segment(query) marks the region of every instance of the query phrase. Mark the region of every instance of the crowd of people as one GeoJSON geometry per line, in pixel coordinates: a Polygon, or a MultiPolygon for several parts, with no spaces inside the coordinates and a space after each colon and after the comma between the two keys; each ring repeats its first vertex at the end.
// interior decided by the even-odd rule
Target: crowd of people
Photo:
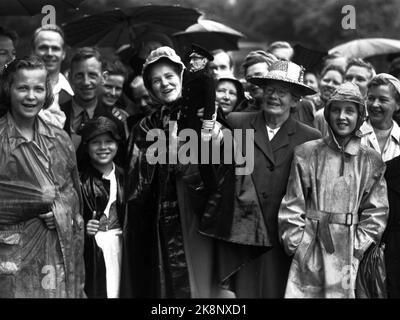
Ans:
{"type": "Polygon", "coordinates": [[[118,59],[105,59],[96,47],[74,48],[67,67],[62,67],[67,55],[67,46],[62,28],[50,24],[39,27],[32,35],[30,56],[16,58],[17,33],[0,27],[0,297],[40,298],[317,298],[400,297],[400,217],[399,213],[400,191],[397,179],[400,172],[400,86],[399,73],[394,65],[385,73],[376,74],[373,64],[358,58],[351,59],[338,55],[325,56],[321,71],[308,70],[292,61],[295,49],[286,41],[273,42],[266,50],[251,51],[241,63],[243,78],[239,78],[230,53],[220,49],[210,52],[194,43],[182,57],[166,35],[149,40],[149,47],[140,48],[140,55],[129,57],[130,65],[118,59]],[[367,256],[375,247],[384,249],[383,273],[363,274],[367,256]],[[382,281],[382,288],[371,289],[378,279],[382,281]],[[360,288],[361,280],[372,283],[360,288]],[[240,171],[245,166],[251,170],[240,171]]]}

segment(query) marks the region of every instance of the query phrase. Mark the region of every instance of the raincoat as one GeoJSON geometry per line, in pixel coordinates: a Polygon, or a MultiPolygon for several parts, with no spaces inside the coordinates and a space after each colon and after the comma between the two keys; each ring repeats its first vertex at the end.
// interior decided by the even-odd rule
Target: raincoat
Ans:
{"type": "MultiPolygon", "coordinates": [[[[386,226],[388,215],[387,187],[384,178],[385,165],[378,153],[371,148],[361,145],[361,139],[354,134],[344,147],[339,146],[330,128],[329,135],[321,139],[305,143],[296,147],[286,194],[280,206],[278,218],[280,238],[287,253],[294,256],[291,264],[285,296],[289,298],[355,298],[355,282],[359,263],[364,253],[372,243],[379,241],[386,226]]],[[[356,131],[362,123],[364,108],[359,108],[359,121],[356,131]]],[[[333,96],[338,100],[346,99],[346,95],[333,96]]],[[[329,112],[329,104],[325,113],[329,112]]]]}
{"type": "Polygon", "coordinates": [[[231,289],[232,279],[235,273],[247,262],[266,251],[271,245],[253,185],[245,176],[235,176],[233,165],[220,164],[216,166],[218,188],[216,192],[207,194],[197,164],[150,164],[146,157],[147,148],[154,142],[146,142],[146,136],[150,129],[163,128],[168,138],[168,130],[165,126],[174,108],[164,106],[150,116],[142,120],[133,132],[130,148],[131,160],[129,164],[127,194],[128,209],[123,232],[124,241],[121,289],[121,297],[182,298],[211,298],[226,297],[222,288],[231,289]]]}
{"type": "Polygon", "coordinates": [[[41,197],[51,199],[46,209],[37,211],[25,206],[25,202],[18,201],[20,195],[15,193],[15,201],[12,207],[4,205],[5,198],[0,200],[0,297],[15,298],[74,298],[83,297],[84,274],[83,251],[83,221],[81,213],[81,202],[77,167],[72,142],[64,131],[44,122],[40,117],[36,117],[34,135],[34,139],[28,143],[20,134],[11,115],[8,113],[0,119],[0,181],[32,186],[31,191],[41,197]],[[55,217],[56,230],[50,230],[38,215],[52,210],[55,217]]]}

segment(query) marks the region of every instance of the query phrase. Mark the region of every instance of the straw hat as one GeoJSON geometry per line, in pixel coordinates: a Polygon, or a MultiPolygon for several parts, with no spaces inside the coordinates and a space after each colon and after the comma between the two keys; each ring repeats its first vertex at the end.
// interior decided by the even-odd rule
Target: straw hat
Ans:
{"type": "Polygon", "coordinates": [[[249,79],[248,81],[258,86],[264,86],[268,84],[272,81],[279,81],[291,84],[294,90],[294,93],[301,96],[312,95],[316,93],[312,88],[304,84],[304,68],[290,61],[279,60],[275,62],[269,67],[269,71],[267,75],[263,77],[254,77],[249,79]]]}

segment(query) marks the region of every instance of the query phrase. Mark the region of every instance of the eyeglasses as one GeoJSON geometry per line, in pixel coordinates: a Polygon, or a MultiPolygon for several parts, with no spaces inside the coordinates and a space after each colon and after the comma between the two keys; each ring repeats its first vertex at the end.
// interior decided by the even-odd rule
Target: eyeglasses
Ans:
{"type": "Polygon", "coordinates": [[[265,94],[270,95],[272,95],[275,91],[278,96],[278,97],[282,98],[286,96],[289,92],[288,90],[281,88],[277,88],[270,86],[264,86],[263,89],[265,94]]]}

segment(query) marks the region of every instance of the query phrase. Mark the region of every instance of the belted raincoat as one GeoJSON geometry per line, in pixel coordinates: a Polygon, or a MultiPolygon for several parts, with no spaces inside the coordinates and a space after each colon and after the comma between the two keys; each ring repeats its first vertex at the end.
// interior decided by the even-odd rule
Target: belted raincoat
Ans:
{"type": "MultiPolygon", "coordinates": [[[[379,241],[386,226],[388,215],[387,187],[384,178],[385,165],[378,153],[371,148],[361,145],[361,140],[355,133],[344,147],[340,146],[331,130],[329,130],[329,135],[321,139],[305,143],[296,147],[286,194],[281,204],[278,218],[280,238],[288,255],[294,255],[290,269],[285,295],[289,298],[355,298],[354,286],[359,263],[364,253],[372,243],[379,241]]],[[[355,130],[362,124],[364,109],[359,107],[359,122],[355,130]]],[[[335,97],[339,100],[349,98],[344,95],[335,97]]],[[[329,104],[325,114],[329,112],[329,104]]]]}

